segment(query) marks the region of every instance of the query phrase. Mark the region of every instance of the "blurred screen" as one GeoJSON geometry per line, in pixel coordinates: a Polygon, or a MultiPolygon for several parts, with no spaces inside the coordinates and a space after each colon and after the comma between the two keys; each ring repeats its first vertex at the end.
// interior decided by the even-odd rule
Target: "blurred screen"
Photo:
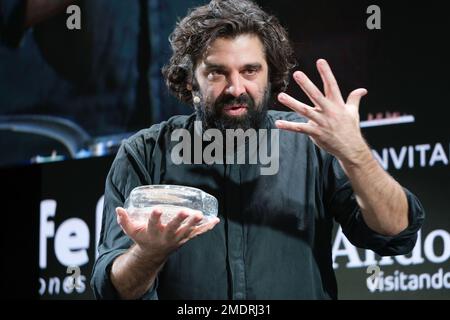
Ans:
{"type": "Polygon", "coordinates": [[[154,1],[128,0],[64,1],[76,4],[74,8],[52,13],[31,26],[27,26],[27,9],[24,0],[1,1],[0,55],[0,148],[5,151],[0,159],[0,166],[48,162],[108,155],[116,153],[121,141],[139,130],[166,119],[175,114],[188,114],[193,110],[179,103],[168,94],[161,76],[161,69],[170,57],[169,35],[179,16],[184,15],[189,7],[205,1],[154,1]]]}

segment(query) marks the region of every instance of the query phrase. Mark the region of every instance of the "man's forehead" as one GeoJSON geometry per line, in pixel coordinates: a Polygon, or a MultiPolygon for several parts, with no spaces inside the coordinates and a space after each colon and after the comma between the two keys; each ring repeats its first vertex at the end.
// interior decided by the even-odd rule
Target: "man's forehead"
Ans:
{"type": "Polygon", "coordinates": [[[226,60],[239,60],[240,63],[245,64],[263,63],[266,59],[265,56],[264,47],[258,36],[251,34],[243,34],[233,37],[223,37],[215,39],[208,47],[203,55],[202,64],[207,65],[220,65],[228,62],[226,60]]]}

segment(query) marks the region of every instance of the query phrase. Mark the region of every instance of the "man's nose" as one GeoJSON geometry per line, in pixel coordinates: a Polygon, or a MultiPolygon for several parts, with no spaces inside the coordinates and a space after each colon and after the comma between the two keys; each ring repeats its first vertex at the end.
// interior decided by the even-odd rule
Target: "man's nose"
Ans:
{"type": "Polygon", "coordinates": [[[239,75],[231,75],[228,82],[227,93],[233,95],[234,97],[238,97],[245,93],[246,91],[245,87],[239,75]]]}

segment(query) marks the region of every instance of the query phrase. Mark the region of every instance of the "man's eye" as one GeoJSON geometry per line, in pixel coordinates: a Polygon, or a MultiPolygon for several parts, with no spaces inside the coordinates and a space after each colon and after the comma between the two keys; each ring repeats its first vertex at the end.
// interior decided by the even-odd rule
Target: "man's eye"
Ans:
{"type": "Polygon", "coordinates": [[[223,74],[219,71],[215,70],[209,72],[207,78],[209,79],[207,80],[212,80],[216,79],[222,75],[223,74]]]}
{"type": "Polygon", "coordinates": [[[257,70],[255,69],[247,69],[249,70],[245,70],[244,73],[249,76],[252,76],[256,74],[257,72],[257,70]]]}

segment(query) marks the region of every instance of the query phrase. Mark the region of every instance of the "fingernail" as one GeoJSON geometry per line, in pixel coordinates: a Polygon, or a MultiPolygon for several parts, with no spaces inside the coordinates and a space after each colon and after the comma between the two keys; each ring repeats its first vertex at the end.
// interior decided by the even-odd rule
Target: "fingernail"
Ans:
{"type": "Polygon", "coordinates": [[[301,72],[298,72],[294,73],[294,78],[298,80],[302,80],[303,76],[303,73],[301,72]]]}
{"type": "Polygon", "coordinates": [[[282,120],[277,120],[275,123],[276,126],[283,126],[285,122],[282,120]]]}
{"type": "Polygon", "coordinates": [[[287,96],[285,93],[280,93],[279,95],[279,99],[284,100],[288,97],[287,96]]]}

